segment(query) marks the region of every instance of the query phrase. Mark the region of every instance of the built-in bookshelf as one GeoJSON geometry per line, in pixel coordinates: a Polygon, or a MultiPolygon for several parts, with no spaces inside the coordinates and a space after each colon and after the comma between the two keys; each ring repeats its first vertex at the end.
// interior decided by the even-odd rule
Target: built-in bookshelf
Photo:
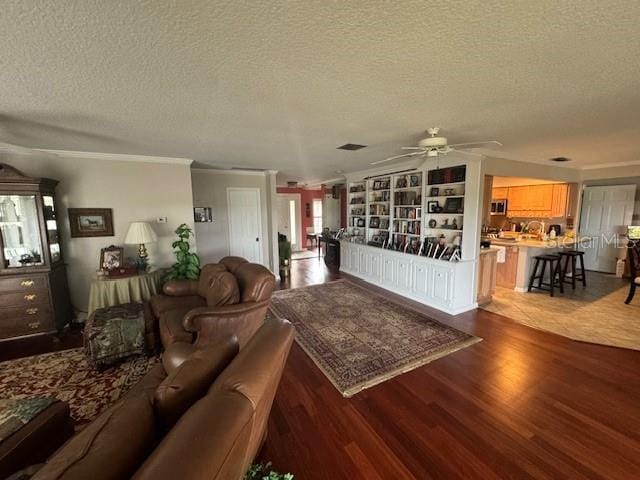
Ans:
{"type": "Polygon", "coordinates": [[[427,171],[427,183],[425,193],[424,240],[421,255],[442,260],[454,261],[461,259],[461,251],[463,228],[466,179],[466,166],[460,166],[427,171]]]}
{"type": "Polygon", "coordinates": [[[396,175],[392,177],[393,191],[393,207],[391,239],[386,248],[407,253],[418,254],[421,245],[422,223],[423,173],[418,172],[396,175]]]}
{"type": "Polygon", "coordinates": [[[390,219],[391,197],[391,176],[379,177],[368,180],[368,201],[367,206],[368,210],[367,225],[367,243],[374,246],[381,246],[388,242],[389,237],[390,219]]]}
{"type": "Polygon", "coordinates": [[[366,195],[367,197],[366,185],[366,181],[361,181],[357,182],[349,183],[348,198],[348,222],[349,232],[358,242],[364,242],[366,229],[367,214],[366,195]]]}
{"type": "Polygon", "coordinates": [[[456,261],[461,259],[461,253],[466,185],[466,165],[423,171],[418,170],[400,174],[375,177],[362,181],[349,184],[348,223],[352,241],[390,250],[448,261],[456,261]]]}

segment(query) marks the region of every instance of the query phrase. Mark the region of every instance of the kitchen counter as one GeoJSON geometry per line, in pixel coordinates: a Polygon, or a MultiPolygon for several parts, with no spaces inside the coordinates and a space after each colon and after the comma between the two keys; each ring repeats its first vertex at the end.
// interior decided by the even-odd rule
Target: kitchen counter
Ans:
{"type": "Polygon", "coordinates": [[[578,243],[580,239],[565,237],[558,237],[557,239],[545,241],[529,239],[524,239],[519,241],[515,240],[509,240],[497,238],[498,239],[490,239],[492,245],[501,246],[514,246],[531,248],[552,249],[559,249],[565,247],[571,247],[578,243]]]}
{"type": "Polygon", "coordinates": [[[498,263],[498,272],[499,284],[512,288],[516,291],[523,292],[527,291],[529,279],[535,262],[534,257],[540,255],[547,254],[551,254],[563,249],[572,247],[581,241],[579,238],[558,237],[554,240],[544,241],[528,239],[524,239],[519,241],[502,239],[491,239],[492,246],[505,247],[507,251],[506,258],[506,263],[498,263]]]}
{"type": "Polygon", "coordinates": [[[491,248],[481,248],[480,251],[480,255],[483,255],[488,254],[492,252],[496,252],[500,249],[498,249],[494,247],[489,247],[491,248]]]}

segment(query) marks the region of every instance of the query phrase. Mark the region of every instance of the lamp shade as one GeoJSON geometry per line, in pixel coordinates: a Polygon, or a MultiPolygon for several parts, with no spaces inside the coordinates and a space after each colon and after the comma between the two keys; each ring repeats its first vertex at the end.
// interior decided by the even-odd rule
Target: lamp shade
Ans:
{"type": "Polygon", "coordinates": [[[149,223],[145,222],[132,222],[127,233],[125,240],[125,244],[143,244],[155,242],[157,240],[157,236],[149,223]]]}

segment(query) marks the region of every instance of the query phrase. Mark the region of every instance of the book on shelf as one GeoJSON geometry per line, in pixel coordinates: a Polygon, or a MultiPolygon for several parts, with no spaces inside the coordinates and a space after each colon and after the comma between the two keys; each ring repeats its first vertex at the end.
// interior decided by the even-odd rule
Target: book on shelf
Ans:
{"type": "Polygon", "coordinates": [[[389,206],[384,204],[373,204],[369,205],[369,214],[373,216],[376,216],[389,215],[389,206]]]}
{"type": "Polygon", "coordinates": [[[395,207],[394,212],[394,217],[400,219],[420,219],[420,211],[421,207],[395,207]]]}
{"type": "Polygon", "coordinates": [[[422,202],[420,193],[416,191],[404,191],[400,192],[395,192],[394,197],[394,203],[397,205],[414,205],[419,206],[422,202]]]}
{"type": "Polygon", "coordinates": [[[399,220],[394,223],[394,233],[399,233],[419,235],[421,230],[421,222],[418,220],[399,220]]]}

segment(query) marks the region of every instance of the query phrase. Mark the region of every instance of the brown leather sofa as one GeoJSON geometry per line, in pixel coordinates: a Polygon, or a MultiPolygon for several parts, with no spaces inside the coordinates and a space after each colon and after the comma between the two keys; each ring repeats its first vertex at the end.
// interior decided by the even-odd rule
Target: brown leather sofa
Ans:
{"type": "Polygon", "coordinates": [[[176,342],[196,343],[202,345],[216,341],[229,335],[237,335],[241,349],[263,323],[275,284],[275,278],[271,272],[262,265],[250,263],[239,257],[224,257],[219,263],[206,265],[202,268],[199,280],[181,280],[167,282],[163,288],[163,294],[152,297],[146,308],[146,316],[153,318],[152,322],[159,326],[160,339],[165,348],[176,342]]]}
{"type": "Polygon", "coordinates": [[[157,365],[124,397],[61,447],[34,476],[33,480],[115,480],[133,478],[139,480],[182,479],[186,480],[241,479],[258,453],[266,437],[267,423],[272,404],[294,336],[294,327],[288,321],[273,319],[264,324],[240,352],[236,337],[228,337],[220,342],[200,348],[192,344],[176,343],[169,347],[163,356],[162,363],[157,365]]]}

